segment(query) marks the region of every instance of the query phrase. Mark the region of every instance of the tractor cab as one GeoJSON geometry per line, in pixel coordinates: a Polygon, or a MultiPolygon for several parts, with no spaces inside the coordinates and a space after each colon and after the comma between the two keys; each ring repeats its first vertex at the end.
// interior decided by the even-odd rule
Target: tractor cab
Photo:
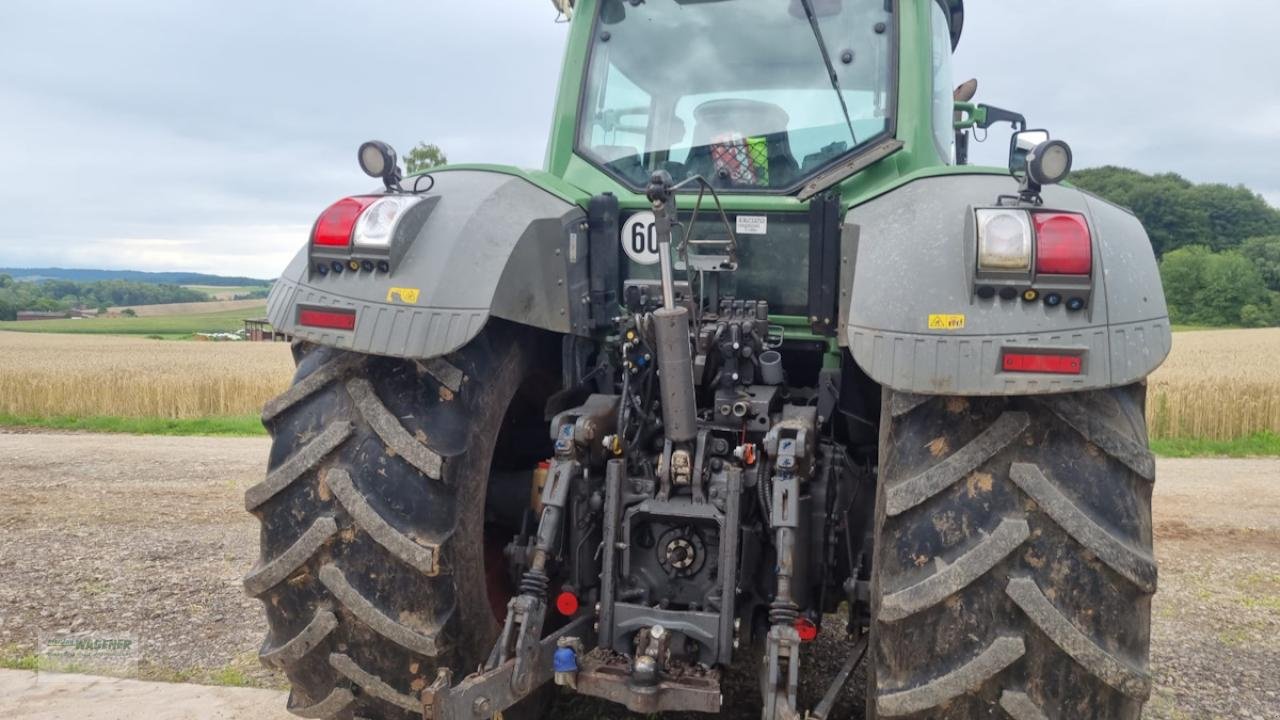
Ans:
{"type": "Polygon", "coordinates": [[[952,163],[954,135],[950,57],[963,18],[957,2],[887,4],[881,0],[791,0],[784,2],[669,0],[582,0],[571,7],[575,14],[557,116],[559,125],[550,146],[549,169],[581,187],[599,188],[602,174],[626,193],[641,193],[654,172],[666,171],[676,183],[700,176],[721,193],[810,197],[892,154],[903,152],[900,168],[952,163]]]}

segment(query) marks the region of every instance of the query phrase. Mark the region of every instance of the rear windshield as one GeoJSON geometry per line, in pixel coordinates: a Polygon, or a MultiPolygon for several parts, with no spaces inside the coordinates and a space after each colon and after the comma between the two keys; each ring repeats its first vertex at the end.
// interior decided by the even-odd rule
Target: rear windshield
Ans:
{"type": "Polygon", "coordinates": [[[690,0],[602,0],[595,30],[578,141],[580,153],[635,188],[643,187],[653,170],[667,169],[677,181],[699,174],[718,187],[739,190],[787,190],[889,131],[892,89],[891,18],[883,0],[811,0],[841,93],[837,96],[801,0],[721,0],[713,2],[690,0]]]}

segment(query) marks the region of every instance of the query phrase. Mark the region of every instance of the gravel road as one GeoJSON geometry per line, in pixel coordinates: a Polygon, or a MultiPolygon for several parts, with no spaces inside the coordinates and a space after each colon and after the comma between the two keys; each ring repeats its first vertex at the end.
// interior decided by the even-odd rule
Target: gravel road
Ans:
{"type": "MultiPolygon", "coordinates": [[[[264,627],[258,603],[245,597],[238,581],[257,555],[257,522],[243,510],[242,491],[260,479],[268,447],[264,439],[170,438],[80,434],[0,433],[0,650],[9,666],[20,662],[40,644],[86,633],[135,639],[134,651],[121,672],[136,678],[283,687],[283,679],[255,662],[264,627]]],[[[1280,718],[1280,534],[1280,460],[1162,460],[1160,464],[1155,503],[1157,554],[1161,565],[1160,590],[1155,599],[1152,662],[1157,681],[1147,719],[1280,718]]],[[[566,718],[619,717],[614,709],[592,702],[561,698],[555,715],[566,718]]],[[[838,638],[825,638],[813,648],[818,661],[809,663],[815,686],[821,669],[837,667],[841,659],[838,638]]],[[[744,682],[745,692],[730,693],[731,706],[751,707],[751,682],[744,682]]],[[[841,704],[853,715],[858,701],[851,690],[841,704]]]]}

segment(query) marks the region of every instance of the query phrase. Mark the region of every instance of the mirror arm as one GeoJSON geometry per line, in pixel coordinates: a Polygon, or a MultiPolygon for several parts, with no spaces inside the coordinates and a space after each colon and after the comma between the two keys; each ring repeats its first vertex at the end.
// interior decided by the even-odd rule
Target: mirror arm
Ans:
{"type": "Polygon", "coordinates": [[[1027,121],[1024,115],[997,107],[983,105],[979,106],[984,112],[981,121],[977,123],[978,127],[986,129],[997,123],[1008,122],[1014,127],[1015,131],[1023,131],[1027,129],[1027,121]]]}
{"type": "Polygon", "coordinates": [[[1027,129],[1027,121],[1024,115],[997,107],[980,104],[957,102],[955,106],[955,111],[963,117],[955,122],[955,130],[966,130],[974,127],[986,129],[997,123],[1004,122],[1010,123],[1016,131],[1022,131],[1027,129]]]}

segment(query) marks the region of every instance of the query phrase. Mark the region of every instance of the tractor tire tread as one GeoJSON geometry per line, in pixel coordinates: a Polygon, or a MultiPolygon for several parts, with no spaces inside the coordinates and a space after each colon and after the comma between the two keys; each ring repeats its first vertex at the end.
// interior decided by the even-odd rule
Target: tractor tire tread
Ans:
{"type": "Polygon", "coordinates": [[[288,577],[296,571],[337,533],[337,525],[333,517],[321,516],[284,552],[251,571],[243,580],[245,591],[252,597],[258,597],[288,577]]]}

